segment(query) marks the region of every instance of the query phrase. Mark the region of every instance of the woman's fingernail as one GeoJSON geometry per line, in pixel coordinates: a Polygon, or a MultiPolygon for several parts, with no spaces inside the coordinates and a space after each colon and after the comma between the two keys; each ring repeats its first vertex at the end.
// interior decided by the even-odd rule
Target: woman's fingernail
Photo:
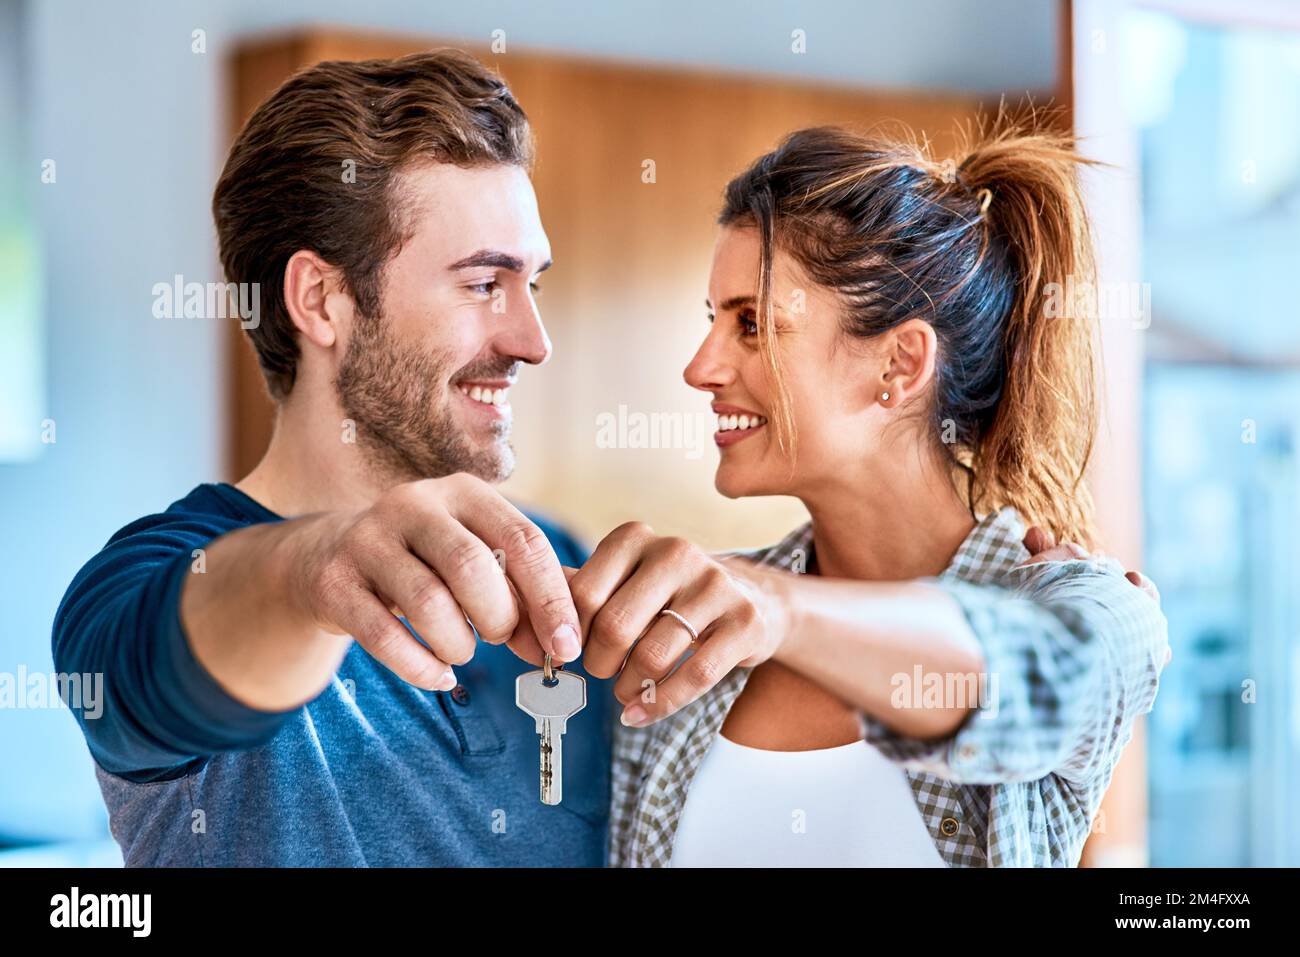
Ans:
{"type": "Polygon", "coordinates": [[[622,724],[629,727],[640,727],[645,721],[647,716],[645,710],[639,705],[632,705],[625,709],[622,714],[620,719],[622,724]]]}
{"type": "Polygon", "coordinates": [[[576,659],[581,653],[581,645],[576,631],[570,624],[563,624],[557,628],[553,635],[553,646],[557,655],[568,661],[576,659]]]}

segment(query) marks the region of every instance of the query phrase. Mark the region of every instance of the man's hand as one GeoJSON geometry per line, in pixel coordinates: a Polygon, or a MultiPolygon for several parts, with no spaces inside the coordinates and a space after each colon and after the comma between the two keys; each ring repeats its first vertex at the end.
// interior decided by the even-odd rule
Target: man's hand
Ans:
{"type": "Polygon", "coordinates": [[[488,484],[464,473],[397,486],[365,510],[326,516],[305,526],[290,552],[297,561],[294,593],[304,613],[324,631],[351,635],[372,655],[405,680],[425,689],[446,690],[456,683],[450,666],[467,662],[475,652],[472,624],[482,639],[493,644],[507,643],[518,656],[538,665],[547,651],[563,662],[579,655],[578,616],[559,562],[544,533],[488,484]],[[397,617],[400,613],[425,643],[417,641],[397,617]],[[520,629],[521,611],[530,627],[520,629]]]}
{"type": "Polygon", "coordinates": [[[620,674],[614,688],[615,697],[626,706],[623,723],[638,726],[662,719],[696,700],[737,666],[753,666],[771,657],[779,643],[770,619],[770,606],[738,575],[685,539],[656,536],[648,526],[630,522],[609,533],[582,568],[571,574],[570,587],[586,639],[583,654],[584,669],[597,678],[620,674]],[[683,617],[698,631],[698,643],[681,622],[660,612],[667,607],[683,617]],[[694,645],[693,653],[675,672],[675,665],[694,645]]]}
{"type": "MultiPolygon", "coordinates": [[[[1088,551],[1076,543],[1068,542],[1057,545],[1051,533],[1037,526],[1032,526],[1027,530],[1023,543],[1032,556],[1021,564],[1032,564],[1050,561],[1066,561],[1076,559],[1087,559],[1092,557],[1088,551]]],[[[1160,599],[1158,590],[1153,582],[1138,571],[1126,571],[1125,576],[1131,583],[1140,588],[1159,605],[1160,599]]]]}
{"type": "MultiPolygon", "coordinates": [[[[1021,564],[1034,564],[1042,562],[1091,558],[1090,554],[1078,544],[1069,542],[1056,545],[1053,536],[1047,531],[1034,525],[1027,530],[1023,543],[1032,556],[1021,564]]],[[[1125,572],[1126,579],[1139,588],[1159,605],[1160,601],[1159,591],[1154,583],[1140,572],[1130,570],[1125,572]]],[[[1171,660],[1172,650],[1168,649],[1165,661],[1166,665],[1171,660]]]]}

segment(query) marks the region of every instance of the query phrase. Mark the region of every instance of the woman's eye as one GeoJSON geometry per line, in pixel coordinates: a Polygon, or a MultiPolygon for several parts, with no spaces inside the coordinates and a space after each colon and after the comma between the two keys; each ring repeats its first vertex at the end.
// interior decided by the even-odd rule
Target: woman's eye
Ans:
{"type": "Polygon", "coordinates": [[[741,313],[738,317],[738,322],[744,336],[754,336],[758,334],[758,326],[751,313],[741,313]]]}

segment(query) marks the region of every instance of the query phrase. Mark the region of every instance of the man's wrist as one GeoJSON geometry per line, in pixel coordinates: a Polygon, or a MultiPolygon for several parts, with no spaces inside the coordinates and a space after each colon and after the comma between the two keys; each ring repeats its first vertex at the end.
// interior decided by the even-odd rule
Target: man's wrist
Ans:
{"type": "Polygon", "coordinates": [[[270,575],[287,604],[291,620],[320,631],[325,630],[325,624],[319,620],[312,593],[315,576],[320,573],[315,564],[324,552],[323,541],[333,533],[332,525],[338,518],[337,513],[323,513],[290,520],[282,526],[284,534],[276,536],[270,550],[270,575]]]}

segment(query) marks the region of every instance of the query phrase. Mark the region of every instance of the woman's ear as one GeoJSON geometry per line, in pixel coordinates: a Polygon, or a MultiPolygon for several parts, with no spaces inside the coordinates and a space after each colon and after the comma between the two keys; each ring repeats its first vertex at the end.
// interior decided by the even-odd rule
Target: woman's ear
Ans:
{"type": "Polygon", "coordinates": [[[881,405],[895,408],[910,397],[923,391],[933,378],[937,356],[937,339],[933,327],[922,319],[912,317],[885,333],[884,350],[884,364],[877,398],[881,405]]]}
{"type": "Polygon", "coordinates": [[[283,293],[287,311],[295,326],[304,339],[321,348],[331,348],[339,339],[341,331],[340,323],[350,321],[352,310],[351,296],[346,293],[340,271],[309,250],[300,250],[291,256],[285,268],[283,293]]]}

